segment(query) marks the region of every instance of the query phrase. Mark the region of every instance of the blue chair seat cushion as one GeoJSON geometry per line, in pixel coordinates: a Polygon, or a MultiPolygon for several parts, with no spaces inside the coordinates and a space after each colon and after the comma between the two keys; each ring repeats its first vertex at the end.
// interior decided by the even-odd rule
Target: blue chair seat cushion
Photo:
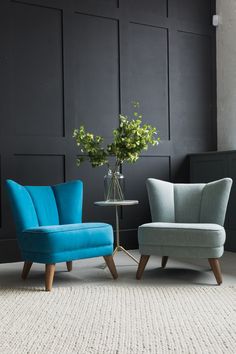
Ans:
{"type": "Polygon", "coordinates": [[[31,228],[24,230],[22,234],[23,247],[23,251],[27,252],[53,254],[78,250],[82,250],[107,246],[113,246],[113,230],[111,225],[104,223],[80,223],[76,224],[69,224],[61,225],[43,226],[31,228]]]}
{"type": "Polygon", "coordinates": [[[190,247],[202,247],[200,248],[218,247],[223,246],[226,237],[224,228],[218,224],[196,223],[175,223],[154,222],[141,225],[138,230],[139,245],[159,246],[167,246],[190,247]]]}

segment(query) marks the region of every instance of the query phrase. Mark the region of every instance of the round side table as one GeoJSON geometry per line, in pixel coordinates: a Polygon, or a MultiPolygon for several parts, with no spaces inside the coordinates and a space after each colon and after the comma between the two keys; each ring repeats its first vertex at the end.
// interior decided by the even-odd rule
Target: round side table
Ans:
{"type": "Polygon", "coordinates": [[[120,245],[120,240],[119,231],[120,233],[119,224],[119,218],[118,207],[121,206],[129,206],[136,205],[140,202],[137,200],[125,200],[121,201],[96,201],[94,204],[98,206],[107,207],[115,207],[116,223],[116,245],[115,249],[113,253],[113,257],[117,252],[118,251],[122,251],[135,261],[137,263],[139,263],[139,261],[128,252],[124,247],[120,245]]]}

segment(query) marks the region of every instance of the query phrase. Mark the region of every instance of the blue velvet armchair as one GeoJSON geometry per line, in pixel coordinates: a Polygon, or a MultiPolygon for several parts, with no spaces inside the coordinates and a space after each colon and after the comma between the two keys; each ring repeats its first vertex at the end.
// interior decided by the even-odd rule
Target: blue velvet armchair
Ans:
{"type": "Polygon", "coordinates": [[[175,184],[151,178],[147,180],[147,187],[152,218],[152,222],[140,226],[138,232],[139,248],[141,255],[136,277],[140,279],[151,254],[162,256],[162,268],[166,266],[169,257],[208,258],[209,262],[218,284],[222,283],[222,277],[220,268],[219,259],[223,255],[225,238],[224,221],[232,183],[231,178],[226,178],[206,184],[175,184]]]}
{"type": "Polygon", "coordinates": [[[21,278],[26,279],[31,267],[34,262],[42,263],[46,265],[45,278],[45,287],[47,291],[51,291],[55,269],[55,263],[66,262],[68,271],[72,271],[72,261],[84,258],[103,256],[108,267],[114,279],[117,278],[116,268],[112,257],[113,247],[113,230],[111,225],[103,223],[82,223],[82,211],[83,185],[80,180],[60,184],[51,186],[23,186],[11,180],[7,180],[6,183],[16,226],[18,242],[24,264],[21,278]]]}

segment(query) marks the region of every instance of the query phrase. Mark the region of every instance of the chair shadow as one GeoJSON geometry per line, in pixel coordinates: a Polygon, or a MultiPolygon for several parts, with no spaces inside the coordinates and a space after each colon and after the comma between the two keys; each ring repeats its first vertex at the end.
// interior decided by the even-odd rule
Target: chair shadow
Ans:
{"type": "MultiPolygon", "coordinates": [[[[62,287],[83,286],[87,284],[91,285],[106,284],[119,286],[119,285],[156,286],[174,286],[178,287],[183,286],[217,286],[213,273],[209,268],[197,270],[183,267],[167,267],[164,269],[160,267],[154,268],[146,268],[144,272],[141,280],[136,280],[136,275],[137,265],[135,264],[121,265],[117,265],[118,279],[114,281],[112,278],[108,268],[102,269],[98,266],[91,267],[91,271],[87,274],[83,272],[80,273],[76,268],[69,272],[65,269],[58,269],[55,274],[53,288],[58,287],[62,287]],[[94,267],[94,273],[92,270],[94,267]]],[[[10,269],[4,272],[4,276],[0,276],[0,289],[16,289],[22,291],[44,291],[44,269],[32,269],[27,279],[23,280],[21,277],[21,269],[14,270],[10,269]]]]}
{"type": "MultiPolygon", "coordinates": [[[[45,275],[44,270],[32,270],[28,276],[24,281],[21,277],[21,269],[17,270],[10,270],[4,272],[4,276],[1,276],[0,281],[0,290],[17,290],[25,292],[30,291],[39,291],[37,292],[45,291],[45,275]]],[[[81,286],[92,283],[96,285],[100,284],[109,283],[113,280],[108,269],[101,270],[101,272],[94,274],[89,273],[89,275],[85,277],[81,277],[77,270],[75,269],[70,272],[60,269],[56,270],[53,282],[53,288],[62,287],[76,287],[81,286]]]]}
{"type": "Polygon", "coordinates": [[[210,269],[204,270],[200,270],[181,268],[173,268],[169,267],[164,269],[160,267],[157,268],[145,270],[142,277],[143,281],[151,282],[153,283],[158,281],[166,286],[179,285],[179,286],[184,285],[193,286],[197,285],[204,286],[215,286],[213,285],[219,286],[215,282],[214,276],[210,269]],[[212,273],[212,279],[210,284],[209,282],[209,275],[208,270],[212,273]],[[206,282],[201,279],[205,276],[206,282]]]}

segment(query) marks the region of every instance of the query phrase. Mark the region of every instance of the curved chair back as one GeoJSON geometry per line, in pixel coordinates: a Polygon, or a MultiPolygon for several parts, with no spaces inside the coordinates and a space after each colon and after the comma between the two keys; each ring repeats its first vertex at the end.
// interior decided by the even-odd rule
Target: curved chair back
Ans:
{"type": "Polygon", "coordinates": [[[150,178],[147,181],[147,187],[152,218],[152,222],[164,222],[187,223],[215,223],[223,226],[232,183],[232,179],[226,178],[205,184],[174,184],[156,179],[150,178]]]}
{"type": "Polygon", "coordinates": [[[45,287],[47,291],[51,291],[53,281],[56,263],[66,262],[68,271],[72,271],[72,261],[85,258],[90,258],[103,256],[106,263],[114,279],[118,277],[115,265],[112,256],[114,239],[112,226],[106,223],[92,222],[82,223],[82,211],[83,183],[79,180],[69,182],[51,186],[23,186],[11,180],[7,180],[6,184],[17,229],[18,243],[24,263],[22,274],[22,278],[25,280],[34,262],[45,264],[45,287]]]}
{"type": "Polygon", "coordinates": [[[33,227],[54,225],[80,223],[82,222],[82,208],[83,186],[82,181],[78,180],[51,186],[23,186],[11,180],[7,180],[6,182],[17,230],[18,236],[25,230],[33,227]]]}

